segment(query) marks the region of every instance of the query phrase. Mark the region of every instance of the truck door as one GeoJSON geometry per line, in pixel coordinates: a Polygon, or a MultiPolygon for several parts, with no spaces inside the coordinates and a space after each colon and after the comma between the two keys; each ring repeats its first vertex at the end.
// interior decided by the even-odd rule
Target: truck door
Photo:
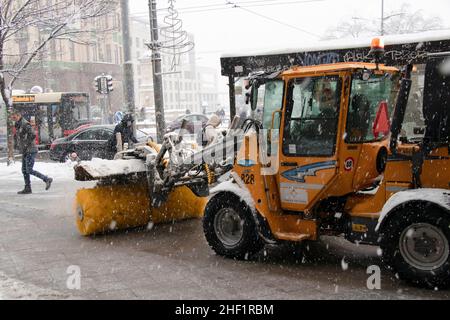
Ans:
{"type": "Polygon", "coordinates": [[[337,174],[337,160],[336,151],[342,80],[337,74],[332,76],[318,76],[294,79],[289,81],[281,143],[279,185],[281,206],[284,210],[301,211],[307,210],[314,204],[321,193],[337,174]]]}

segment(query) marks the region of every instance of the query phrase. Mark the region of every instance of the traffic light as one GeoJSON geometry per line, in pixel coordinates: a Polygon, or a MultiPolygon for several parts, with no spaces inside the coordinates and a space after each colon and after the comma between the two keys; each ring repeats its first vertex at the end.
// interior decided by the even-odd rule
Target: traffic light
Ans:
{"type": "Polygon", "coordinates": [[[113,84],[113,80],[112,76],[108,75],[107,77],[106,75],[107,83],[107,89],[108,93],[113,91],[114,89],[113,84]]]}
{"type": "Polygon", "coordinates": [[[108,93],[107,86],[107,80],[105,76],[101,76],[103,77],[100,77],[101,91],[101,93],[106,94],[108,93]]]}
{"type": "Polygon", "coordinates": [[[114,90],[113,85],[113,79],[111,75],[100,75],[102,76],[97,76],[94,80],[95,91],[101,94],[107,94],[113,91],[114,90]]]}
{"type": "Polygon", "coordinates": [[[99,93],[102,93],[101,86],[101,81],[100,76],[98,76],[94,79],[94,83],[95,91],[99,93]]]}

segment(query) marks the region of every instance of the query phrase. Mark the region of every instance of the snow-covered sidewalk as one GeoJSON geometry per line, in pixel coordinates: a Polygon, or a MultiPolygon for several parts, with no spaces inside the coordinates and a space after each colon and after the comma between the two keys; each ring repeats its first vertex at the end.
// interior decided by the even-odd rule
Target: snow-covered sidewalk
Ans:
{"type": "MultiPolygon", "coordinates": [[[[55,180],[63,181],[67,181],[74,180],[74,172],[73,168],[76,163],[69,161],[65,163],[41,162],[35,162],[34,170],[38,171],[53,178],[55,180]]],[[[0,181],[12,181],[23,180],[21,169],[22,164],[21,161],[16,161],[15,163],[9,166],[5,163],[0,163],[0,181]]],[[[32,179],[36,179],[34,176],[32,179]]]]}

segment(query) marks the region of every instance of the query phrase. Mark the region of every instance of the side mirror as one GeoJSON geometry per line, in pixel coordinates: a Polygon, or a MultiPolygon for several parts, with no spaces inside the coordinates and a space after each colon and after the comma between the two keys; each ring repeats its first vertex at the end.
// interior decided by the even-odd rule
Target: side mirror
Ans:
{"type": "Polygon", "coordinates": [[[259,85],[257,81],[254,81],[252,84],[251,88],[250,97],[251,108],[253,111],[256,110],[257,106],[258,98],[258,91],[259,85]]]}

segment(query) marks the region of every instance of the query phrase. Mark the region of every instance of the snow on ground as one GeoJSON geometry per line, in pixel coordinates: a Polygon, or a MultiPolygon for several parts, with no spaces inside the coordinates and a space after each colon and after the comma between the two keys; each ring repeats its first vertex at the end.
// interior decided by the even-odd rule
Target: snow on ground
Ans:
{"type": "MultiPolygon", "coordinates": [[[[74,180],[74,172],[73,168],[76,163],[69,161],[65,163],[37,162],[35,163],[34,170],[38,171],[53,178],[55,180],[63,180],[67,181],[74,180]]],[[[23,176],[21,170],[22,165],[21,161],[16,161],[15,163],[9,166],[5,163],[0,163],[0,181],[11,180],[23,180],[23,176]]],[[[32,179],[36,179],[34,176],[32,179]]]]}
{"type": "Polygon", "coordinates": [[[70,295],[55,291],[54,290],[41,288],[32,284],[26,283],[16,279],[10,278],[1,272],[0,273],[0,300],[12,300],[19,299],[26,300],[49,299],[74,299],[70,295]]]}

